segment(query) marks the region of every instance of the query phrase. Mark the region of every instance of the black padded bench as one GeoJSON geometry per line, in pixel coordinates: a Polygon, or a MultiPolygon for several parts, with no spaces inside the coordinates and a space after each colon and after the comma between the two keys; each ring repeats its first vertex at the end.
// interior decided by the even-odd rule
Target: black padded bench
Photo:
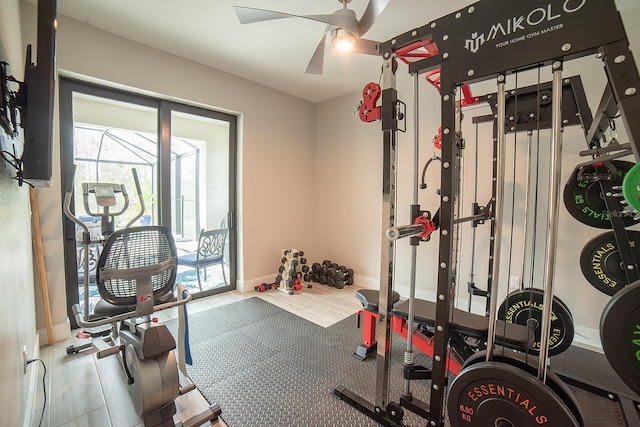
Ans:
{"type": "MultiPolygon", "coordinates": [[[[451,332],[470,337],[485,340],[488,336],[489,321],[488,317],[468,312],[454,307],[450,327],[451,332]]],[[[495,339],[496,343],[506,347],[525,350],[529,348],[534,338],[534,333],[528,326],[497,320],[495,327],[495,339]]],[[[435,323],[436,303],[420,299],[416,299],[414,308],[415,318],[415,322],[427,326],[433,327],[435,323]]],[[[409,304],[408,300],[394,306],[392,313],[394,315],[406,319],[408,318],[409,304]]]]}
{"type": "MultiPolygon", "coordinates": [[[[468,312],[454,308],[450,327],[451,332],[485,341],[488,335],[489,321],[488,317],[468,312]]],[[[508,347],[527,351],[534,339],[534,333],[529,327],[514,323],[510,323],[498,320],[495,327],[496,337],[496,343],[508,347]]],[[[415,299],[414,321],[427,327],[435,327],[435,321],[436,303],[420,299],[415,299]]],[[[379,292],[378,290],[363,289],[356,292],[356,297],[367,311],[377,312],[379,292]]],[[[395,305],[391,313],[398,317],[408,319],[409,301],[407,300],[395,305]]],[[[394,291],[392,304],[399,302],[399,294],[394,291]]]]}

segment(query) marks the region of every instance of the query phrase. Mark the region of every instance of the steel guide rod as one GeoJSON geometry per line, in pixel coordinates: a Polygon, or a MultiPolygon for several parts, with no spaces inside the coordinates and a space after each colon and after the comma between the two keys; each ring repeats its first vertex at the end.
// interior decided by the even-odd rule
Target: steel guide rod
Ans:
{"type": "Polygon", "coordinates": [[[559,211],[559,195],[561,171],[562,137],[562,115],[561,111],[562,101],[562,62],[557,61],[552,64],[553,74],[552,99],[552,126],[550,146],[550,189],[548,197],[548,223],[545,283],[540,344],[540,354],[538,366],[538,377],[542,382],[546,381],[546,377],[548,365],[548,355],[553,299],[553,281],[556,263],[557,235],[559,211]]]}
{"type": "MultiPolygon", "coordinates": [[[[418,205],[418,190],[419,168],[419,87],[418,72],[413,75],[413,95],[414,99],[413,130],[414,133],[413,144],[413,206],[418,205]]],[[[408,317],[407,321],[408,325],[413,325],[415,320],[415,298],[417,254],[417,243],[411,245],[410,262],[410,277],[408,317]]],[[[411,367],[414,365],[413,342],[413,334],[408,332],[406,342],[406,348],[403,363],[405,367],[411,367]]],[[[408,399],[411,395],[410,386],[411,379],[405,377],[403,389],[403,396],[408,399]]]]}
{"type": "MultiPolygon", "coordinates": [[[[524,192],[523,219],[523,249],[521,277],[521,281],[519,285],[521,291],[524,287],[524,282],[526,261],[529,256],[528,250],[529,246],[529,235],[528,231],[529,225],[528,217],[529,213],[530,197],[530,189],[532,181],[531,172],[531,166],[533,146],[532,142],[533,140],[532,136],[533,132],[529,130],[527,133],[527,143],[526,166],[526,184],[524,192]]],[[[533,287],[533,283],[530,283],[529,287],[533,287]]],[[[534,239],[535,235],[531,238],[534,239]]]]}
{"type": "Polygon", "coordinates": [[[505,74],[500,74],[497,78],[498,85],[497,98],[497,149],[495,162],[497,163],[496,192],[494,204],[494,219],[496,224],[494,238],[494,245],[495,255],[493,261],[493,274],[491,280],[491,286],[489,306],[489,318],[486,360],[491,361],[493,357],[493,353],[495,340],[495,321],[497,317],[497,304],[500,264],[500,260],[504,203],[504,187],[506,163],[506,158],[505,154],[506,148],[505,119],[506,100],[505,97],[505,74]]]}
{"type": "MultiPolygon", "coordinates": [[[[471,250],[469,280],[468,287],[469,285],[469,292],[468,311],[471,312],[474,292],[473,287],[475,287],[474,277],[476,246],[476,238],[477,226],[472,226],[471,250]]],[[[474,183],[473,202],[476,203],[478,196],[478,151],[479,129],[479,125],[476,121],[474,124],[474,183]]]]}

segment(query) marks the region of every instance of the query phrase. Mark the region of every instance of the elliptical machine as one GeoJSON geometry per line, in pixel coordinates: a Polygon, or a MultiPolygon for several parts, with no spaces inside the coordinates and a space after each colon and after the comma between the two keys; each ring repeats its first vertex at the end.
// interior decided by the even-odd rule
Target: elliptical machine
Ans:
{"type": "Polygon", "coordinates": [[[84,248],[84,308],[77,304],[72,307],[77,324],[85,328],[106,328],[110,335],[75,348],[73,352],[92,347],[96,349],[97,359],[120,354],[134,408],[147,427],[195,426],[217,419],[221,412],[219,405],[211,405],[205,410],[185,421],[175,424],[172,417],[176,412],[175,398],[196,388],[186,374],[186,363],[190,361],[186,339],[186,305],[191,299],[191,295],[181,283],[174,294],[177,266],[177,250],[170,230],[161,226],[130,227],[144,214],[144,203],[136,170],[132,171],[141,206],[140,212],[126,224],[125,228],[116,231],[114,217],[123,214],[129,206],[129,199],[124,184],[96,183],[82,184],[84,208],[90,216],[101,217],[101,236],[92,237],[88,226],[73,214],[70,209],[73,190],[74,166],[65,196],[64,213],[81,228],[84,248]],[[95,282],[101,298],[94,307],[95,318],[90,318],[88,293],[90,280],[89,263],[89,247],[92,243],[103,245],[96,268],[95,282]],[[166,325],[160,324],[150,316],[155,312],[174,307],[178,307],[178,346],[166,325]],[[101,212],[94,211],[88,202],[90,194],[94,194],[101,212]],[[115,212],[109,210],[115,205],[118,193],[124,200],[124,206],[115,212]]]}
{"type": "Polygon", "coordinates": [[[186,361],[190,358],[186,351],[186,305],[192,298],[184,285],[178,284],[176,294],[174,290],[177,267],[177,250],[170,230],[162,226],[141,226],[116,230],[106,241],[98,263],[96,282],[101,298],[95,309],[95,313],[104,317],[98,320],[85,320],[78,303],[73,306],[74,317],[80,326],[88,327],[112,324],[112,336],[107,340],[95,340],[93,344],[99,359],[120,353],[133,405],[147,427],[194,426],[217,419],[221,412],[220,406],[213,405],[188,420],[175,424],[172,417],[176,412],[175,398],[196,388],[186,374],[186,361]],[[178,307],[178,353],[174,353],[176,342],[165,324],[158,324],[151,316],[155,312],[174,307],[178,307]]]}
{"type": "MultiPolygon", "coordinates": [[[[83,221],[71,211],[71,203],[74,190],[74,181],[76,169],[75,164],[70,172],[63,206],[65,215],[81,229],[80,240],[82,244],[83,264],[83,316],[87,321],[90,317],[90,303],[89,294],[91,278],[91,272],[92,246],[98,247],[104,244],[106,240],[115,230],[115,218],[124,214],[129,209],[129,196],[124,184],[96,182],[82,183],[82,197],[85,213],[91,218],[100,218],[100,230],[98,234],[83,221]],[[115,211],[110,209],[118,204],[118,198],[122,199],[122,207],[115,211]],[[96,211],[90,200],[92,194],[95,200],[96,211]]],[[[145,213],[145,205],[136,169],[132,167],[132,173],[140,205],[140,210],[123,228],[128,228],[138,220],[145,213]]],[[[86,328],[84,332],[87,338],[96,338],[109,335],[112,327],[108,324],[98,327],[86,328]]],[[[90,342],[67,346],[67,354],[77,353],[90,348],[94,345],[90,342]]]]}

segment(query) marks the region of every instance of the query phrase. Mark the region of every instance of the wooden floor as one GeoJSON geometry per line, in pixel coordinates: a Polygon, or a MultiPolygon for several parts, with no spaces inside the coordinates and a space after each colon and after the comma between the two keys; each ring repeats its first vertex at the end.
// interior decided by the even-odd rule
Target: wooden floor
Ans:
{"type": "MultiPolygon", "coordinates": [[[[42,386],[42,368],[39,366],[38,392],[32,426],[38,426],[44,408],[42,426],[55,427],[134,427],[143,425],[130,400],[122,367],[117,357],[109,357],[98,360],[90,350],[74,355],[66,355],[67,346],[81,341],[73,339],[40,348],[40,357],[47,365],[46,387],[47,401],[45,407],[42,386]]],[[[341,289],[315,284],[312,289],[304,288],[292,296],[274,289],[263,293],[253,292],[244,293],[233,291],[210,297],[195,300],[189,303],[188,310],[190,314],[256,296],[321,326],[326,327],[349,316],[362,307],[353,294],[359,289],[356,285],[341,289]]],[[[197,390],[177,398],[178,412],[174,418],[177,422],[185,420],[210,406],[197,390]]],[[[176,317],[177,311],[173,309],[156,313],[161,321],[176,317]]],[[[212,425],[223,427],[227,425],[221,420],[212,425]]]]}

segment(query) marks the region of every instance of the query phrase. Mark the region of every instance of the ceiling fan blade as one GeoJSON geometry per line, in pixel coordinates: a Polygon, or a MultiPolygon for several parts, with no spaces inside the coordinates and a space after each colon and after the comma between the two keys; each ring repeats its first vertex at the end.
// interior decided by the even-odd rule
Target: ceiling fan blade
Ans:
{"type": "Polygon", "coordinates": [[[379,44],[379,42],[371,40],[360,38],[357,42],[352,48],[352,52],[373,55],[380,55],[377,47],[379,44]]]}
{"type": "Polygon", "coordinates": [[[364,35],[368,31],[379,16],[391,0],[370,0],[368,5],[360,20],[358,24],[358,36],[364,35]]]}
{"type": "Polygon", "coordinates": [[[323,35],[318,44],[310,60],[305,72],[307,74],[314,74],[321,75],[323,72],[323,65],[324,51],[326,39],[326,35],[323,35]]]}
{"type": "Polygon", "coordinates": [[[291,18],[291,15],[274,11],[253,8],[238,6],[233,6],[237,16],[241,24],[245,24],[264,21],[287,18],[291,18]]]}
{"type": "Polygon", "coordinates": [[[289,14],[282,12],[261,9],[239,6],[233,6],[237,16],[242,24],[245,24],[264,21],[296,17],[324,23],[337,27],[344,28],[356,34],[358,29],[358,22],[351,15],[336,14],[302,15],[289,14]]]}

